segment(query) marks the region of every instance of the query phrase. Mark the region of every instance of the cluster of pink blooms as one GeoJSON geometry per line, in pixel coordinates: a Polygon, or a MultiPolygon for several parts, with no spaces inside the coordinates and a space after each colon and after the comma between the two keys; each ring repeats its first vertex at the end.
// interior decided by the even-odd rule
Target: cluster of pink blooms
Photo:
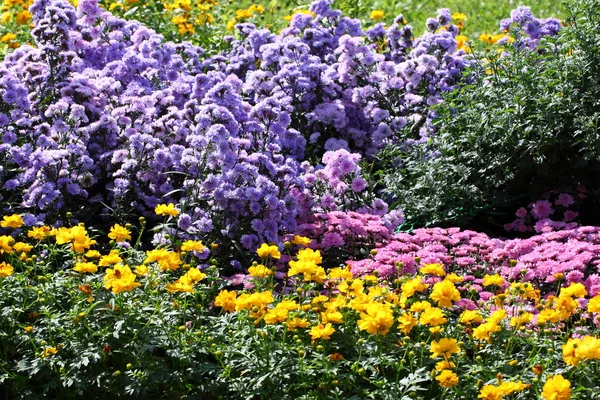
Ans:
{"type": "MultiPolygon", "coordinates": [[[[579,213],[570,208],[576,205],[576,201],[573,195],[566,193],[559,193],[555,194],[551,194],[548,199],[539,200],[530,204],[527,208],[523,207],[519,208],[515,214],[517,218],[512,222],[505,225],[504,228],[508,231],[523,232],[530,232],[534,231],[538,233],[567,229],[573,229],[579,225],[576,221],[579,213]]],[[[581,186],[577,188],[575,195],[577,199],[585,199],[587,191],[585,187],[581,186]]]]}
{"type": "Polygon", "coordinates": [[[481,277],[485,274],[499,274],[509,280],[532,282],[547,292],[556,289],[556,280],[562,280],[568,283],[583,283],[591,295],[600,294],[600,227],[583,226],[577,228],[551,232],[545,232],[527,239],[493,239],[484,234],[472,231],[462,231],[458,228],[444,229],[440,228],[418,229],[411,233],[400,233],[393,236],[389,241],[379,244],[377,249],[369,258],[358,261],[348,261],[354,275],[358,276],[377,272],[380,277],[393,277],[399,275],[416,273],[419,265],[435,263],[442,264],[447,273],[455,272],[471,283],[470,288],[482,292],[481,277]]]}
{"type": "Polygon", "coordinates": [[[380,216],[373,214],[363,214],[356,212],[352,212],[332,211],[332,212],[316,214],[313,222],[300,225],[297,230],[299,235],[315,239],[311,247],[318,249],[328,250],[335,247],[345,247],[349,249],[358,245],[372,245],[390,240],[392,236],[393,231],[396,227],[380,216]]]}

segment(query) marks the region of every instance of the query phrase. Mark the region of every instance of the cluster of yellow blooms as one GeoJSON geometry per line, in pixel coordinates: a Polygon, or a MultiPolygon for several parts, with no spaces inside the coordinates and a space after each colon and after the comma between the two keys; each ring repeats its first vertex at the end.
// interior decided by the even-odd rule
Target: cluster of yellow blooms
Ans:
{"type": "Polygon", "coordinates": [[[251,19],[257,15],[263,14],[266,11],[262,5],[253,4],[246,9],[239,9],[235,11],[235,17],[229,20],[226,26],[226,30],[233,30],[236,24],[251,19]]]}
{"type": "Polygon", "coordinates": [[[173,0],[172,2],[164,1],[163,2],[164,7],[171,12],[172,15],[171,22],[176,25],[180,34],[194,34],[197,27],[212,23],[215,20],[212,14],[214,7],[218,4],[218,0],[198,0],[194,2],[191,0],[173,0]]]}
{"type": "MultiPolygon", "coordinates": [[[[449,388],[458,384],[459,380],[452,357],[463,352],[463,343],[452,337],[440,337],[445,330],[452,331],[446,325],[453,314],[453,306],[462,298],[456,284],[462,282],[460,275],[446,273],[442,264],[424,264],[417,275],[406,279],[400,285],[400,291],[381,284],[374,275],[354,278],[349,268],[334,268],[327,273],[320,271],[321,256],[318,251],[305,248],[299,250],[295,260],[289,262],[288,276],[302,275],[302,282],[320,283],[336,289],[328,296],[322,294],[302,300],[302,296],[290,295],[276,303],[271,291],[238,294],[234,291],[222,290],[213,303],[227,312],[247,311],[256,325],[262,321],[267,325],[282,324],[289,330],[306,329],[313,341],[330,339],[337,331],[336,326],[355,318],[358,329],[373,335],[386,335],[395,327],[407,340],[415,327],[427,328],[435,339],[430,342],[431,359],[442,358],[435,366],[436,381],[443,387],[449,388]],[[437,276],[437,282],[428,285],[423,281],[437,276]]],[[[458,315],[457,321],[469,339],[479,343],[476,348],[484,348],[485,343],[492,344],[496,334],[526,331],[542,330],[550,324],[566,320],[582,310],[577,300],[588,294],[582,284],[573,284],[562,289],[558,296],[541,299],[540,292],[529,283],[513,282],[484,308],[464,311],[458,315]],[[531,324],[534,315],[514,305],[529,301],[538,306],[537,327],[531,324]]],[[[600,358],[600,339],[590,336],[569,339],[563,348],[565,364],[576,366],[580,361],[600,358]]],[[[482,385],[478,399],[496,400],[531,387],[521,381],[500,381],[497,385],[482,385]]],[[[554,375],[547,380],[542,393],[543,399],[568,399],[562,394],[570,392],[569,382],[560,375],[554,375]]],[[[483,286],[497,289],[507,284],[500,275],[486,275],[483,280],[483,286]]],[[[600,311],[600,294],[589,300],[586,311],[599,317],[600,311]]],[[[258,280],[270,275],[266,273],[250,273],[258,280]]],[[[268,256],[267,249],[271,248],[272,254],[277,253],[269,246],[263,245],[262,256],[268,256]]]]}
{"type": "Polygon", "coordinates": [[[32,4],[34,0],[3,0],[0,4],[0,44],[4,44],[9,48],[16,48],[20,46],[16,33],[20,27],[28,28],[31,21],[32,16],[28,9],[32,4]],[[3,33],[3,27],[6,29],[10,29],[10,31],[3,33]]]}
{"type": "MultiPolygon", "coordinates": [[[[102,255],[99,251],[90,249],[97,241],[91,238],[83,223],[70,227],[51,228],[47,226],[33,227],[27,231],[27,237],[40,241],[53,237],[57,245],[70,245],[70,250],[76,254],[76,260],[73,270],[79,273],[96,273],[100,267],[107,267],[104,273],[104,287],[116,294],[132,290],[141,285],[135,278],[148,275],[150,270],[148,265],[153,263],[162,271],[172,271],[183,267],[188,271],[174,282],[166,284],[166,290],[170,292],[193,292],[193,286],[202,280],[206,275],[197,268],[193,268],[188,264],[184,264],[183,255],[190,252],[202,253],[206,248],[200,241],[188,240],[183,242],[177,252],[161,248],[151,250],[146,252],[146,257],[142,265],[135,266],[133,270],[124,261],[118,249],[111,250],[108,254],[102,255]]],[[[31,261],[27,254],[33,249],[32,245],[22,242],[16,242],[12,236],[2,235],[0,239],[0,254],[19,254],[20,260],[31,261]]],[[[128,226],[123,226],[116,224],[109,229],[108,238],[118,243],[130,241],[132,237],[128,226]]],[[[20,215],[16,215],[4,216],[0,223],[0,227],[16,229],[23,227],[24,221],[20,215]]],[[[159,215],[177,216],[179,212],[172,204],[162,204],[157,206],[155,211],[159,215]]],[[[0,265],[0,277],[6,278],[14,273],[14,267],[3,261],[0,265]]]]}
{"type": "MultiPolygon", "coordinates": [[[[256,262],[248,269],[257,290],[243,291],[221,290],[214,300],[214,306],[230,313],[246,313],[255,325],[263,323],[267,326],[281,325],[288,331],[304,330],[313,342],[330,340],[341,330],[339,326],[350,323],[370,335],[384,336],[394,332],[399,337],[398,346],[408,345],[413,335],[424,333],[430,338],[429,348],[430,358],[435,365],[432,375],[441,387],[450,388],[460,384],[456,366],[467,350],[463,339],[475,353],[491,345],[505,345],[504,338],[516,335],[546,333],[579,315],[583,326],[591,321],[600,324],[600,294],[591,298],[582,283],[573,283],[558,290],[557,294],[544,297],[531,283],[508,282],[500,275],[484,275],[481,285],[496,294],[488,302],[480,302],[478,308],[457,312],[456,303],[462,300],[461,292],[470,293],[462,277],[454,273],[448,273],[442,264],[421,264],[418,274],[389,282],[380,281],[375,274],[355,278],[349,267],[326,270],[321,266],[323,259],[319,251],[309,248],[310,239],[296,236],[285,249],[298,246],[297,254],[289,263],[287,277],[295,281],[296,291],[285,295],[275,294],[263,285],[273,274],[275,261],[283,258],[279,247],[273,244],[262,244],[256,251],[261,263],[256,262]],[[532,307],[537,309],[536,315],[531,312],[532,307]]],[[[104,255],[90,247],[96,243],[89,235],[82,223],[69,228],[32,227],[27,229],[27,237],[41,241],[53,236],[57,245],[69,245],[77,260],[73,270],[79,273],[96,273],[100,267],[106,267],[103,278],[105,288],[116,294],[133,290],[141,285],[137,278],[153,275],[153,266],[164,272],[185,269],[185,273],[176,280],[165,284],[165,290],[171,293],[194,292],[194,286],[205,278],[207,274],[184,262],[188,253],[201,253],[207,249],[200,241],[186,240],[174,251],[162,248],[147,251],[144,262],[131,269],[124,261],[117,248],[104,255]]],[[[600,360],[600,338],[573,332],[562,347],[562,359],[567,366],[574,367],[591,360],[600,360]]],[[[498,384],[481,384],[477,399],[496,400],[530,388],[531,384],[516,379],[503,381],[499,375],[498,384]]],[[[570,399],[570,383],[561,374],[547,376],[541,395],[545,399],[570,399]]],[[[32,246],[5,235],[0,237],[0,256],[18,254],[20,259],[28,259],[32,246]]],[[[114,224],[107,236],[114,242],[131,241],[130,227],[114,224]]],[[[19,229],[25,225],[20,215],[9,215],[0,220],[0,228],[19,229]]],[[[156,214],[168,217],[176,216],[179,212],[173,204],[161,204],[155,209],[156,214]]],[[[14,274],[14,268],[4,260],[0,265],[0,277],[7,278],[14,274]]],[[[82,285],[79,289],[91,296],[89,285],[82,285]]],[[[44,350],[44,357],[52,355],[52,347],[44,350]]],[[[332,359],[343,359],[343,355],[335,352],[332,359]]],[[[542,372],[534,367],[534,373],[538,376],[542,372]]]]}

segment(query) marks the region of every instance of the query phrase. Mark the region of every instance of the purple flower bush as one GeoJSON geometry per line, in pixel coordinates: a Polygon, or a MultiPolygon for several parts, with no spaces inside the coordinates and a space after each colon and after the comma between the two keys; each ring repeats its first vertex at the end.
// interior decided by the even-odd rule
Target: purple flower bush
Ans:
{"type": "Polygon", "coordinates": [[[87,219],[111,212],[121,216],[141,213],[147,215],[158,203],[177,202],[182,212],[177,229],[190,234],[242,239],[248,249],[266,241],[277,240],[280,230],[294,230],[297,204],[290,191],[303,188],[297,162],[288,153],[298,152],[297,136],[287,130],[286,101],[250,105],[241,98],[243,83],[235,76],[216,71],[204,73],[200,58],[203,50],[187,44],[165,43],[162,37],[139,23],[121,20],[99,9],[95,1],[82,1],[76,10],[65,1],[37,2],[31,8],[36,26],[32,32],[38,48],[24,47],[11,54],[1,66],[2,75],[0,131],[3,142],[0,148],[3,168],[0,177],[7,207],[29,210],[40,220],[52,221],[68,210],[78,219],[87,219]]]}
{"type": "MultiPolygon", "coordinates": [[[[332,211],[349,211],[384,216],[389,206],[375,195],[360,167],[361,160],[371,160],[385,144],[395,142],[405,145],[428,140],[433,116],[429,107],[441,101],[443,92],[453,90],[469,62],[467,53],[456,50],[456,29],[446,8],[427,24],[429,31],[417,39],[400,15],[389,28],[379,24],[365,32],[358,20],[352,19],[331,8],[331,0],[317,0],[310,6],[315,15],[297,14],[279,36],[249,24],[237,25],[238,36],[230,38],[230,50],[214,57],[203,57],[203,50],[188,43],[173,44],[140,23],[120,19],[101,9],[95,0],[82,0],[76,9],[64,0],[37,0],[32,7],[34,48],[26,45],[9,55],[0,65],[0,181],[3,211],[24,213],[28,226],[43,222],[61,225],[67,213],[72,213],[71,223],[83,221],[97,225],[105,216],[127,221],[140,215],[151,216],[158,203],[176,203],[181,214],[154,236],[155,244],[171,239],[198,238],[233,243],[238,252],[253,250],[262,242],[277,241],[282,234],[295,232],[298,224],[318,223],[321,216],[332,211]],[[415,139],[400,138],[397,133],[409,124],[415,126],[415,139]]],[[[402,220],[401,212],[397,211],[381,220],[388,230],[402,220]]],[[[329,234],[326,243],[333,245],[344,241],[329,234]]]]}
{"type": "MultiPolygon", "coordinates": [[[[301,134],[306,141],[307,152],[318,157],[327,151],[343,149],[371,158],[389,141],[396,140],[396,133],[410,122],[420,122],[421,127],[432,116],[427,110],[429,106],[441,102],[441,93],[453,89],[460,80],[462,72],[469,63],[466,52],[456,50],[457,27],[451,24],[449,10],[442,9],[429,32],[415,39],[412,30],[400,15],[387,29],[381,23],[365,32],[358,20],[342,16],[341,12],[331,8],[332,0],[316,0],[309,9],[316,15],[296,14],[288,27],[277,36],[250,24],[237,24],[238,38],[230,38],[232,48],[224,54],[213,57],[212,64],[227,73],[234,73],[245,82],[244,92],[252,104],[286,98],[293,110],[290,114],[292,128],[301,134]]],[[[424,129],[418,140],[427,140],[424,129]]]]}
{"type": "Polygon", "coordinates": [[[381,278],[416,273],[419,267],[426,264],[441,264],[447,273],[455,272],[471,283],[471,287],[479,291],[483,290],[481,285],[483,274],[499,274],[507,279],[530,282],[548,293],[556,290],[559,282],[583,283],[589,293],[600,293],[600,227],[583,226],[577,228],[539,234],[527,239],[495,239],[474,231],[463,231],[458,228],[440,228],[418,229],[411,233],[400,233],[381,243],[372,256],[363,260],[352,260],[348,262],[354,275],[358,276],[377,272],[381,278]]]}

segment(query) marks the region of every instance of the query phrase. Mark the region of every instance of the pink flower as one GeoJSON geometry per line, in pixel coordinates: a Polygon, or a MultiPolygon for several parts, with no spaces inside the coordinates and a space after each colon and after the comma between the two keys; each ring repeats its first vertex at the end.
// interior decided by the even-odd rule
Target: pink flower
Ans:
{"type": "Polygon", "coordinates": [[[527,210],[523,207],[522,207],[518,209],[515,214],[518,218],[522,218],[526,217],[527,213],[527,210]]]}
{"type": "Polygon", "coordinates": [[[574,220],[579,214],[580,213],[571,210],[567,210],[566,212],[565,210],[563,221],[565,222],[569,222],[574,220]]]}
{"type": "Polygon", "coordinates": [[[554,211],[551,204],[548,200],[540,200],[533,204],[533,206],[531,212],[533,216],[537,219],[542,219],[547,217],[553,213],[554,211]]]}
{"type": "Polygon", "coordinates": [[[574,204],[574,200],[572,196],[568,194],[564,193],[563,193],[558,196],[558,199],[553,203],[556,205],[565,206],[563,207],[568,207],[573,204],[574,204]]]}

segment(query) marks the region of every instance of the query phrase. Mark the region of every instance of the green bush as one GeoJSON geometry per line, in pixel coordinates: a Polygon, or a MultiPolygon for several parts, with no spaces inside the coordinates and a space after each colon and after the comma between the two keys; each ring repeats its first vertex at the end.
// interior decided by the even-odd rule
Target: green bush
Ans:
{"type": "Polygon", "coordinates": [[[397,206],[404,210],[410,222],[420,225],[439,223],[466,224],[485,213],[497,223],[505,210],[512,212],[525,201],[538,198],[548,190],[580,185],[597,188],[597,175],[600,171],[600,29],[600,12],[593,1],[575,1],[569,6],[570,17],[558,36],[542,41],[535,51],[510,49],[502,57],[495,51],[486,54],[487,58],[478,60],[469,72],[475,82],[451,93],[436,110],[439,115],[435,137],[427,143],[408,150],[390,146],[379,155],[385,166],[382,180],[386,191],[396,199],[397,206]]]}

